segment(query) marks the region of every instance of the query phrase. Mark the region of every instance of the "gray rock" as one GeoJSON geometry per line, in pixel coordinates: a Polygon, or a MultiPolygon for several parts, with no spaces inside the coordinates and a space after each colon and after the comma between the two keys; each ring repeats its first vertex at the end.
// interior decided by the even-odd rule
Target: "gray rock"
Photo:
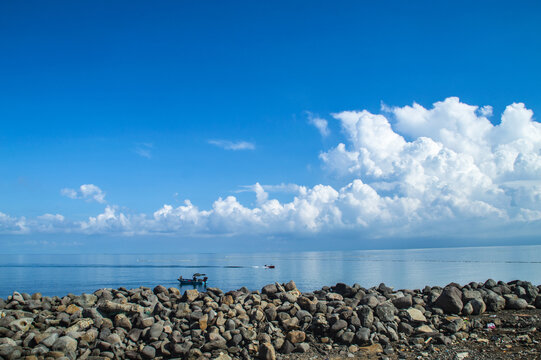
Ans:
{"type": "Polygon", "coordinates": [[[489,311],[496,312],[503,310],[505,307],[506,303],[505,299],[501,296],[500,296],[493,292],[491,292],[485,297],[485,302],[489,311]]]}
{"type": "Polygon", "coordinates": [[[478,315],[483,314],[486,310],[486,305],[482,299],[483,298],[477,298],[469,301],[468,304],[471,304],[473,310],[472,314],[474,315],[478,315]]]}
{"type": "Polygon", "coordinates": [[[11,321],[9,325],[9,328],[14,331],[22,331],[23,333],[28,331],[33,322],[33,318],[24,317],[26,318],[22,318],[15,320],[11,321]]]}
{"type": "Polygon", "coordinates": [[[65,353],[69,353],[74,352],[77,350],[77,340],[74,339],[68,336],[63,336],[59,338],[58,338],[52,346],[53,350],[60,351],[65,353]]]}
{"type": "Polygon", "coordinates": [[[415,308],[409,308],[411,309],[407,309],[406,311],[408,318],[409,321],[418,322],[423,322],[421,323],[427,322],[427,320],[423,313],[419,310],[415,308]]]}
{"type": "Polygon", "coordinates": [[[457,318],[440,327],[442,329],[447,332],[451,334],[453,334],[461,330],[462,330],[463,326],[464,326],[464,322],[461,318],[457,318]]]}
{"type": "Polygon", "coordinates": [[[521,298],[508,298],[506,302],[506,309],[521,310],[525,309],[529,306],[528,305],[527,301],[521,298]]]}
{"type": "Polygon", "coordinates": [[[331,330],[335,333],[336,333],[341,330],[347,328],[348,324],[345,320],[341,319],[339,319],[331,326],[331,330]]]}
{"type": "Polygon", "coordinates": [[[153,347],[149,345],[146,346],[145,345],[141,352],[144,358],[150,359],[154,359],[156,355],[156,349],[153,347]]]}
{"type": "Polygon", "coordinates": [[[149,334],[151,340],[158,340],[164,329],[163,324],[159,323],[155,323],[150,327],[149,334]]]}
{"type": "Polygon", "coordinates": [[[52,334],[40,342],[42,344],[50,348],[52,347],[54,343],[58,340],[59,336],[59,334],[57,333],[52,333],[52,334]]]}
{"type": "Polygon", "coordinates": [[[286,291],[292,291],[297,289],[295,282],[293,280],[289,281],[287,284],[286,283],[284,287],[286,291]]]}
{"type": "Polygon", "coordinates": [[[7,359],[15,350],[17,348],[16,345],[6,344],[1,344],[0,347],[0,357],[5,358],[7,359]]]}
{"type": "Polygon", "coordinates": [[[294,351],[297,352],[301,353],[305,353],[309,351],[310,347],[309,344],[305,343],[301,343],[297,344],[294,351]]]}
{"type": "Polygon", "coordinates": [[[366,328],[367,327],[361,327],[355,334],[355,342],[361,344],[366,344],[370,342],[370,329],[366,328]]]}
{"type": "Polygon", "coordinates": [[[464,315],[470,315],[472,314],[474,310],[472,305],[470,301],[463,306],[462,313],[464,315]]]}
{"type": "Polygon", "coordinates": [[[396,310],[396,308],[392,305],[388,303],[383,303],[385,304],[378,305],[375,310],[376,310],[376,314],[380,320],[385,322],[389,322],[394,320],[394,314],[396,310]]]}
{"type": "Polygon", "coordinates": [[[409,324],[405,322],[401,322],[398,326],[398,331],[401,333],[403,333],[408,336],[412,334],[414,332],[414,328],[409,324]]]}
{"type": "Polygon", "coordinates": [[[259,345],[259,359],[264,360],[276,360],[276,353],[274,347],[269,342],[265,342],[259,345]]]}
{"type": "Polygon", "coordinates": [[[295,347],[290,341],[286,340],[283,344],[281,348],[280,347],[280,352],[284,354],[289,354],[293,352],[295,348],[295,347]]]}
{"type": "Polygon", "coordinates": [[[537,295],[534,302],[534,306],[539,309],[541,309],[541,295],[537,295]]]}
{"type": "Polygon", "coordinates": [[[277,288],[275,284],[268,284],[263,287],[261,291],[262,294],[272,295],[276,293],[277,292],[277,288]]]}
{"type": "Polygon", "coordinates": [[[363,306],[357,311],[358,316],[361,321],[363,327],[370,328],[372,325],[374,320],[374,316],[373,311],[369,306],[363,306]]]}
{"type": "Polygon", "coordinates": [[[74,303],[82,307],[83,308],[89,308],[95,305],[97,301],[98,297],[96,295],[90,294],[81,294],[83,295],[77,297],[74,299],[74,303]]]}
{"type": "Polygon", "coordinates": [[[400,309],[406,309],[412,306],[412,299],[411,295],[407,295],[405,296],[396,298],[392,300],[393,305],[397,308],[400,309]]]}
{"type": "Polygon", "coordinates": [[[347,344],[351,344],[352,343],[355,336],[355,333],[351,331],[346,331],[341,335],[340,339],[343,343],[347,344]]]}
{"type": "Polygon", "coordinates": [[[459,314],[463,307],[463,303],[461,299],[462,293],[460,290],[453,286],[447,286],[443,291],[439,297],[435,300],[434,306],[442,309],[445,313],[450,314],[459,314]]]}

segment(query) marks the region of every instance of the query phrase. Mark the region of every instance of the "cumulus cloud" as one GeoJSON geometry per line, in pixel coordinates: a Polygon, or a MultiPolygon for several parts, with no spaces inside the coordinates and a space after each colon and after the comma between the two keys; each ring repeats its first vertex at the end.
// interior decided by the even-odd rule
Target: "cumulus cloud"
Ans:
{"type": "MultiPolygon", "coordinates": [[[[85,233],[148,234],[172,234],[176,236],[202,236],[331,234],[348,232],[355,238],[379,238],[405,234],[431,236],[449,232],[474,237],[505,232],[535,235],[541,230],[541,124],[533,119],[533,112],[520,102],[508,105],[496,126],[487,119],[489,108],[469,105],[452,96],[427,108],[415,103],[401,107],[387,107],[382,115],[365,111],[345,111],[331,115],[342,127],[344,140],[319,155],[324,168],[336,175],[340,186],[318,185],[311,187],[294,184],[262,185],[258,183],[244,187],[244,191],[254,192],[256,206],[244,206],[234,195],[217,199],[209,209],[201,209],[187,200],[179,207],[166,204],[151,214],[128,214],[113,206],[107,206],[103,213],[78,222],[69,222],[60,215],[47,214],[36,220],[17,219],[0,213],[0,232],[48,231],[43,222],[53,223],[56,230],[85,233]],[[279,201],[272,196],[276,192],[287,192],[294,195],[291,201],[279,201]]],[[[64,196],[105,200],[101,190],[83,185],[79,190],[63,189],[64,196]]]]}
{"type": "Polygon", "coordinates": [[[328,123],[325,119],[312,115],[314,114],[308,113],[308,122],[312,125],[317,128],[322,137],[326,137],[326,136],[330,135],[330,131],[328,127],[328,123]]]}
{"type": "Polygon", "coordinates": [[[65,188],[60,191],[62,195],[72,199],[84,199],[88,201],[95,201],[99,203],[105,203],[105,193],[97,186],[93,184],[84,184],[79,187],[79,189],[77,190],[69,188],[65,188]]]}
{"type": "Polygon", "coordinates": [[[250,142],[242,141],[237,141],[235,142],[227,140],[208,140],[208,143],[227,150],[255,150],[255,144],[250,142]]]}

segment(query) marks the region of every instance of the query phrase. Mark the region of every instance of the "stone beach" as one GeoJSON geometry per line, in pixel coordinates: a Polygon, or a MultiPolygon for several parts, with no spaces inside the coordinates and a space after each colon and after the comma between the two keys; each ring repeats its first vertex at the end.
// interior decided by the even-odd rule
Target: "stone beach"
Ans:
{"type": "Polygon", "coordinates": [[[225,293],[217,288],[208,287],[202,292],[192,289],[182,292],[173,287],[101,289],[89,294],[48,297],[15,292],[5,299],[0,299],[0,359],[289,359],[336,359],[341,358],[412,359],[516,358],[535,359],[541,356],[539,329],[541,325],[541,287],[524,281],[498,282],[490,279],[483,283],[473,282],[463,286],[455,283],[442,287],[429,287],[413,290],[395,290],[383,284],[367,289],[357,284],[351,286],[341,283],[308,293],[301,293],[293,281],[266,285],[259,291],[251,291],[245,288],[225,293]]]}

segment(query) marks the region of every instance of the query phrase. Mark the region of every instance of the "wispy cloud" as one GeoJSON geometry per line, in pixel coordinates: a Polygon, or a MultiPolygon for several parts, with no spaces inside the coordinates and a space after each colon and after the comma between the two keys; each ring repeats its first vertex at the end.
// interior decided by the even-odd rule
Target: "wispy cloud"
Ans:
{"type": "Polygon", "coordinates": [[[308,120],[309,124],[310,124],[317,128],[322,137],[326,137],[330,135],[330,131],[328,127],[328,121],[324,119],[317,116],[314,116],[311,112],[307,112],[308,116],[308,120]]]}
{"type": "Polygon", "coordinates": [[[208,143],[227,150],[255,150],[255,144],[250,142],[244,141],[239,141],[219,140],[208,140],[208,143]]]}
{"type": "Polygon", "coordinates": [[[153,148],[153,144],[151,143],[140,143],[136,144],[136,149],[135,147],[134,152],[140,156],[145,158],[150,159],[152,158],[152,154],[151,152],[153,148]]]}
{"type": "Polygon", "coordinates": [[[105,193],[97,186],[93,184],[83,184],[77,190],[70,188],[64,188],[60,191],[62,195],[72,199],[84,199],[88,201],[95,201],[99,203],[105,203],[105,193]]]}

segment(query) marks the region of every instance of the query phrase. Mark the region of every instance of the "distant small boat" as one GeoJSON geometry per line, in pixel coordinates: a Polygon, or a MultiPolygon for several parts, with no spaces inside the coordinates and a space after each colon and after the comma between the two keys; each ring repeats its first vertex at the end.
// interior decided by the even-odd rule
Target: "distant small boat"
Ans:
{"type": "Polygon", "coordinates": [[[273,269],[276,267],[273,265],[265,265],[265,268],[268,269],[273,269]]]}
{"type": "Polygon", "coordinates": [[[202,285],[206,285],[208,278],[206,274],[194,273],[191,279],[189,278],[184,278],[181,276],[177,279],[180,283],[180,285],[195,285],[193,286],[202,285]]]}

